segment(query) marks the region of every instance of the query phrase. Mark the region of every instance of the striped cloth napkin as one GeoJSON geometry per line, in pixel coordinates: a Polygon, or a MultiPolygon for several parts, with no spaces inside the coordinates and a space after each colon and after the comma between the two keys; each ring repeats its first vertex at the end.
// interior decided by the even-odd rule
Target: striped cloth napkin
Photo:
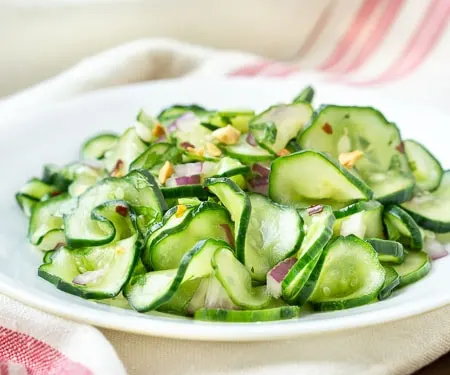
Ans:
{"type": "MultiPolygon", "coordinates": [[[[85,60],[71,69],[54,78],[0,102],[0,126],[8,126],[9,122],[37,108],[49,107],[55,102],[94,89],[161,78],[226,76],[267,77],[306,80],[314,84],[323,81],[333,81],[355,86],[383,94],[387,89],[391,95],[445,107],[450,93],[450,71],[448,64],[450,55],[449,0],[364,0],[355,11],[343,12],[338,1],[331,1],[317,12],[314,24],[301,36],[303,43],[290,62],[276,62],[240,52],[224,52],[167,40],[141,40],[123,45],[85,60]]],[[[79,375],[98,374],[236,374],[257,375],[283,373],[346,375],[357,374],[381,375],[411,373],[450,350],[450,307],[405,320],[373,327],[299,339],[248,344],[230,343],[202,343],[147,337],[95,328],[61,319],[33,309],[0,294],[0,375],[31,374],[79,375]]]]}

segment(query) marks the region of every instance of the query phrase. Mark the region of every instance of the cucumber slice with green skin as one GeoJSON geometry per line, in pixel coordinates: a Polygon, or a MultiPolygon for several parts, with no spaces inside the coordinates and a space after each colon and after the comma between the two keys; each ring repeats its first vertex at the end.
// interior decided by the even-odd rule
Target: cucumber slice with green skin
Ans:
{"type": "Polygon", "coordinates": [[[203,162],[202,175],[203,178],[216,177],[230,177],[238,175],[243,175],[247,174],[251,169],[237,160],[229,157],[225,156],[215,163],[213,162],[203,162]]]}
{"type": "Polygon", "coordinates": [[[64,247],[59,248],[52,256],[49,263],[45,263],[39,267],[38,274],[41,277],[54,284],[57,288],[66,292],[72,294],[88,299],[98,299],[111,298],[119,294],[131,275],[138,258],[139,249],[137,240],[138,236],[135,235],[126,239],[109,244],[105,246],[97,247],[92,247],[75,250],[69,250],[64,247]]]}
{"type": "Polygon", "coordinates": [[[423,236],[420,228],[409,214],[398,206],[387,206],[384,211],[384,217],[389,239],[395,241],[399,242],[406,246],[408,249],[415,250],[419,250],[423,248],[423,236]]]}
{"type": "Polygon", "coordinates": [[[251,276],[245,266],[236,259],[232,251],[225,248],[218,248],[214,254],[212,260],[212,264],[215,276],[226,291],[232,302],[241,308],[246,309],[261,309],[268,305],[272,298],[267,294],[265,286],[257,287],[253,287],[251,276]]]}
{"type": "Polygon", "coordinates": [[[324,153],[312,150],[305,150],[276,159],[271,165],[271,172],[269,178],[269,197],[273,200],[279,203],[288,204],[298,207],[307,207],[314,204],[329,204],[333,206],[345,205],[355,200],[368,199],[372,199],[372,192],[366,184],[324,153]],[[298,181],[297,176],[303,176],[304,183],[298,181]]]}
{"type": "Polygon", "coordinates": [[[385,271],[383,267],[379,262],[377,254],[370,244],[352,235],[345,237],[339,237],[325,248],[321,256],[325,258],[320,272],[320,276],[318,280],[314,291],[310,298],[314,308],[321,311],[328,311],[344,309],[359,306],[373,302],[377,297],[379,292],[383,286],[385,279],[385,271]]]}
{"type": "Polygon", "coordinates": [[[333,212],[329,206],[316,206],[316,211],[306,210],[303,216],[306,228],[306,234],[300,248],[297,253],[297,261],[290,269],[284,278],[281,284],[283,298],[287,301],[293,303],[302,304],[306,302],[305,294],[299,295],[304,287],[314,269],[322,251],[333,235],[333,227],[335,220],[333,212]]]}
{"type": "Polygon", "coordinates": [[[182,283],[174,294],[169,301],[158,307],[157,311],[173,314],[184,316],[188,315],[187,314],[187,308],[190,302],[198,289],[199,286],[203,279],[194,279],[182,283]]]}
{"type": "Polygon", "coordinates": [[[29,241],[34,245],[39,246],[49,232],[56,230],[61,230],[63,227],[63,217],[64,213],[70,210],[72,206],[72,200],[68,194],[62,194],[49,200],[37,203],[34,208],[29,222],[28,235],[29,241]]]}
{"type": "Polygon", "coordinates": [[[293,139],[289,141],[286,147],[286,148],[290,153],[294,153],[302,150],[301,149],[301,148],[297,142],[296,139],[293,139]]]}
{"type": "Polygon", "coordinates": [[[63,229],[53,229],[49,231],[48,231],[41,239],[38,245],[37,245],[40,250],[47,252],[55,250],[57,248],[66,244],[66,240],[63,229]]]}
{"type": "Polygon", "coordinates": [[[396,264],[402,264],[405,258],[405,254],[403,246],[401,243],[395,241],[385,240],[377,238],[369,238],[365,240],[371,244],[374,249],[378,254],[378,258],[380,262],[396,264]]]}
{"type": "Polygon", "coordinates": [[[37,201],[43,198],[48,195],[51,195],[55,193],[58,193],[58,189],[55,187],[40,180],[36,178],[32,178],[22,187],[16,195],[16,199],[19,196],[24,196],[33,199],[37,201]]]}
{"type": "Polygon", "coordinates": [[[234,224],[235,242],[234,246],[237,258],[244,263],[245,261],[245,250],[247,231],[250,222],[251,212],[252,209],[249,196],[232,181],[227,178],[209,178],[205,180],[205,185],[212,193],[216,195],[228,211],[234,224]]]}
{"type": "Polygon", "coordinates": [[[173,269],[178,267],[183,256],[200,240],[211,238],[227,240],[229,232],[231,233],[232,223],[226,210],[220,205],[210,202],[203,202],[203,203],[189,211],[180,223],[168,229],[162,227],[158,234],[154,235],[152,234],[147,241],[146,247],[142,257],[143,262],[147,267],[151,267],[155,270],[162,270],[173,269]]]}
{"type": "Polygon", "coordinates": [[[253,193],[248,195],[250,199],[251,209],[250,218],[245,239],[244,258],[244,264],[251,275],[252,279],[264,282],[268,271],[281,261],[295,253],[301,245],[304,236],[303,225],[303,220],[299,213],[293,208],[277,204],[271,201],[266,197],[262,195],[253,193]]]}
{"type": "Polygon", "coordinates": [[[119,138],[116,145],[105,154],[104,162],[107,170],[110,171],[116,170],[119,162],[120,164],[119,171],[116,171],[122,175],[124,175],[128,173],[131,163],[139,156],[146,151],[147,147],[138,135],[135,128],[133,127],[127,129],[119,138]]]}
{"type": "Polygon", "coordinates": [[[421,279],[427,275],[430,271],[432,266],[428,255],[424,252],[420,251],[421,252],[409,252],[407,256],[405,257],[405,261],[400,265],[393,266],[394,269],[398,274],[400,278],[400,287],[413,283],[421,279]]]}
{"type": "Polygon", "coordinates": [[[258,146],[254,146],[250,145],[247,141],[247,134],[242,134],[237,143],[238,144],[226,146],[220,146],[223,152],[227,155],[240,161],[244,163],[252,163],[256,162],[269,161],[274,159],[275,155],[262,148],[258,146]]]}
{"type": "Polygon", "coordinates": [[[320,108],[315,114],[310,124],[298,137],[298,142],[303,149],[310,148],[329,153],[336,158],[342,153],[359,150],[365,154],[356,162],[355,166],[358,173],[374,192],[374,198],[384,203],[398,203],[407,200],[411,197],[415,182],[410,170],[406,156],[404,152],[399,131],[395,124],[388,122],[380,112],[371,107],[352,107],[328,105],[320,108]]]}
{"type": "Polygon", "coordinates": [[[401,204],[401,207],[408,212],[418,225],[426,229],[439,233],[443,233],[450,232],[450,171],[445,171],[440,184],[438,188],[431,193],[425,193],[416,197],[409,201],[401,204]]]}
{"type": "Polygon", "coordinates": [[[165,199],[174,199],[185,198],[196,197],[202,199],[208,198],[209,194],[207,190],[203,186],[199,184],[195,184],[193,185],[188,185],[169,187],[161,187],[162,193],[165,199]]]}
{"type": "Polygon", "coordinates": [[[297,103],[304,102],[311,103],[313,100],[315,93],[314,88],[310,86],[307,86],[301,91],[299,95],[294,98],[293,103],[297,103]]]}
{"type": "Polygon", "coordinates": [[[413,140],[406,140],[404,143],[405,152],[408,159],[411,170],[416,181],[416,184],[419,189],[427,191],[432,191],[439,187],[444,171],[438,160],[421,144],[413,140]]]}
{"type": "Polygon", "coordinates": [[[334,211],[334,214],[337,219],[334,226],[334,235],[343,235],[354,234],[361,238],[384,238],[384,231],[382,218],[383,210],[383,206],[378,201],[360,201],[334,211]]]}
{"type": "Polygon", "coordinates": [[[179,150],[173,145],[169,143],[165,143],[161,142],[152,145],[143,153],[139,156],[132,162],[130,166],[130,170],[139,169],[144,169],[151,170],[159,166],[163,165],[166,161],[170,161],[172,163],[178,163],[181,159],[179,150]]]}
{"type": "Polygon", "coordinates": [[[107,133],[103,133],[90,138],[82,145],[81,152],[81,158],[89,160],[95,160],[102,159],[107,151],[114,147],[117,143],[119,138],[116,134],[107,133]]]}
{"type": "Polygon", "coordinates": [[[384,266],[385,272],[386,273],[385,280],[383,286],[378,295],[378,300],[382,300],[386,299],[390,297],[394,290],[400,286],[400,277],[398,273],[396,272],[394,268],[386,266],[384,266]]]}
{"type": "Polygon", "coordinates": [[[38,200],[34,199],[23,194],[17,193],[15,196],[17,202],[22,211],[27,217],[31,217],[31,215],[35,205],[38,203],[38,200]]]}
{"type": "Polygon", "coordinates": [[[195,320],[232,322],[256,322],[271,321],[291,319],[298,317],[300,313],[299,307],[295,306],[284,306],[275,308],[259,310],[244,311],[221,309],[201,309],[196,312],[194,316],[195,320]]]}
{"type": "Polygon", "coordinates": [[[182,257],[179,267],[175,270],[155,271],[133,277],[123,292],[133,308],[140,312],[144,312],[156,309],[165,303],[170,301],[182,284],[190,280],[203,278],[211,275],[212,271],[211,260],[216,250],[220,248],[224,248],[231,252],[232,250],[227,243],[212,239],[200,241],[182,257]]]}
{"type": "Polygon", "coordinates": [[[292,138],[296,137],[299,132],[312,116],[313,110],[309,103],[293,103],[295,104],[273,106],[262,113],[254,117],[249,123],[250,132],[254,137],[257,143],[263,148],[274,154],[276,154],[286,147],[288,143],[292,138]]]}
{"type": "Polygon", "coordinates": [[[166,209],[166,204],[154,178],[149,172],[142,170],[136,170],[131,172],[126,176],[122,178],[111,178],[105,179],[95,185],[82,194],[78,199],[76,208],[64,217],[64,228],[68,246],[73,248],[102,245],[111,242],[115,236],[115,232],[107,222],[106,222],[91,214],[95,208],[108,201],[115,200],[123,200],[140,213],[141,219],[146,222],[151,222],[160,219],[164,210],[166,209]],[[145,207],[145,210],[139,210],[140,207],[145,207]]]}
{"type": "Polygon", "coordinates": [[[161,111],[157,117],[160,122],[164,125],[169,125],[178,118],[184,114],[188,112],[193,112],[196,116],[201,117],[208,117],[216,111],[211,111],[197,105],[193,104],[191,105],[174,105],[165,109],[161,111]]]}

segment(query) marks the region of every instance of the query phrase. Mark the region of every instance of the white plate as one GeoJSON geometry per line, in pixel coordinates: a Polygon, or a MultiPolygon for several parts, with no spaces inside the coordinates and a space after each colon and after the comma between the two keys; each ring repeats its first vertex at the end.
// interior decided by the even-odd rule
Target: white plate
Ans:
{"type": "MultiPolygon", "coordinates": [[[[143,107],[154,113],[174,103],[199,103],[208,107],[251,107],[262,109],[275,102],[289,101],[302,87],[302,82],[285,81],[237,80],[169,81],[131,86],[96,92],[55,106],[49,111],[28,117],[27,121],[0,127],[0,213],[0,292],[42,310],[74,320],[114,329],[146,334],[187,339],[210,340],[261,340],[321,333],[383,323],[419,314],[450,303],[450,256],[435,262],[431,274],[423,280],[398,292],[393,298],[377,303],[344,311],[313,314],[294,320],[271,323],[231,324],[199,322],[157,313],[143,314],[94,303],[59,291],[49,283],[37,277],[37,269],[42,256],[28,244],[26,239],[27,221],[14,202],[14,194],[30,176],[40,176],[42,165],[50,162],[63,164],[76,158],[82,141],[96,132],[113,130],[119,131],[130,125],[139,109],[143,107]]],[[[330,103],[370,105],[380,108],[390,120],[398,123],[405,137],[413,137],[428,145],[444,165],[450,165],[446,132],[449,117],[420,105],[403,105],[395,98],[374,97],[369,93],[337,86],[319,86],[316,103],[330,103]]]]}

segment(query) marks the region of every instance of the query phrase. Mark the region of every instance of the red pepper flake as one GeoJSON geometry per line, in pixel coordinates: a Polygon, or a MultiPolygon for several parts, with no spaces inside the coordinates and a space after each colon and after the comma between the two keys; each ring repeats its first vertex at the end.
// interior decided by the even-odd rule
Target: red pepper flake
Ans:
{"type": "Polygon", "coordinates": [[[307,213],[311,216],[315,214],[319,214],[320,213],[324,210],[324,206],[322,205],[313,205],[307,208],[307,213]]]}
{"type": "Polygon", "coordinates": [[[117,213],[122,216],[125,217],[128,215],[128,208],[126,206],[118,205],[115,209],[116,213],[117,213]]]}
{"type": "Polygon", "coordinates": [[[322,127],[322,129],[325,133],[329,134],[333,134],[333,130],[331,125],[329,123],[325,123],[322,127]]]}
{"type": "Polygon", "coordinates": [[[111,176],[116,177],[122,177],[123,175],[123,171],[122,171],[124,164],[124,163],[120,158],[116,163],[111,173],[111,176]]]}
{"type": "Polygon", "coordinates": [[[190,148],[195,148],[195,146],[188,142],[182,142],[180,145],[181,147],[185,149],[190,148]]]}
{"type": "Polygon", "coordinates": [[[396,150],[403,154],[405,153],[405,149],[404,142],[400,142],[396,147],[396,150]]]}
{"type": "Polygon", "coordinates": [[[62,192],[57,190],[58,191],[54,191],[50,193],[50,197],[52,197],[52,198],[57,196],[61,194],[62,194],[62,192]]]}

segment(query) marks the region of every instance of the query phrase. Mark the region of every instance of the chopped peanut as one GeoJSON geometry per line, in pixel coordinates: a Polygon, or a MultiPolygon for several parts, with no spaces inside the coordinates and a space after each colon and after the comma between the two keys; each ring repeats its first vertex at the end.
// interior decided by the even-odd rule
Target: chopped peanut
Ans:
{"type": "Polygon", "coordinates": [[[359,159],[363,156],[363,152],[359,150],[357,150],[350,152],[346,152],[339,154],[339,162],[347,168],[352,168],[359,159]]]}
{"type": "Polygon", "coordinates": [[[187,209],[188,208],[184,205],[179,205],[178,204],[177,209],[175,213],[175,217],[178,218],[182,217],[187,209]]]}
{"type": "Polygon", "coordinates": [[[165,129],[160,123],[156,123],[155,127],[153,128],[152,133],[154,137],[159,138],[165,135],[165,129]]]}
{"type": "Polygon", "coordinates": [[[122,177],[124,174],[124,163],[123,161],[119,159],[116,163],[113,169],[110,174],[113,177],[122,177]]]}
{"type": "Polygon", "coordinates": [[[159,174],[159,178],[158,176],[159,181],[161,184],[165,184],[168,179],[175,171],[172,165],[169,161],[166,161],[162,168],[160,169],[159,174]]]}
{"type": "Polygon", "coordinates": [[[278,153],[278,156],[285,156],[290,154],[290,152],[286,149],[285,148],[281,149],[278,153]]]}
{"type": "Polygon", "coordinates": [[[227,126],[217,129],[212,133],[213,138],[214,138],[221,143],[228,145],[232,145],[237,144],[239,139],[241,132],[232,126],[231,125],[227,125],[227,126]]]}
{"type": "Polygon", "coordinates": [[[222,153],[222,152],[215,144],[211,143],[206,143],[205,147],[208,154],[215,157],[219,157],[222,153]]]}
{"type": "Polygon", "coordinates": [[[186,150],[190,153],[191,153],[200,157],[203,157],[204,153],[204,149],[203,148],[199,148],[197,149],[193,147],[187,147],[186,150]]]}

